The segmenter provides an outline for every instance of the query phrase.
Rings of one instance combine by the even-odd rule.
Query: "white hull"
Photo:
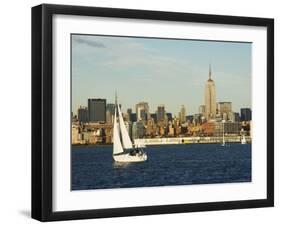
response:
[[[133,156],[128,153],[124,154],[113,155],[113,157],[114,161],[119,162],[142,162],[147,160],[147,155],[145,153],[141,155],[135,155]]]

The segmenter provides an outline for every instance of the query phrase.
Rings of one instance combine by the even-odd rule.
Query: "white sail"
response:
[[[119,134],[119,126],[117,121],[116,108],[115,111],[114,119],[113,136],[113,155],[116,154],[122,153],[123,152],[123,148],[121,142]]]
[[[121,132],[123,146],[125,149],[129,149],[133,148],[133,146],[127,130],[122,116],[122,113],[121,113],[119,105],[117,104],[118,111],[119,121]]]

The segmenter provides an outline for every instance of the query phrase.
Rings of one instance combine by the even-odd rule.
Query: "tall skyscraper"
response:
[[[157,107],[157,114],[156,112],[157,116],[157,122],[159,122],[163,120],[165,120],[165,106],[163,105],[161,105]]]
[[[111,103],[108,103],[106,106],[106,122],[109,123],[113,123],[113,119],[115,110],[115,104]]]
[[[209,66],[209,78],[206,82],[205,89],[205,116],[206,120],[208,120],[212,119],[216,117],[216,93],[215,84],[211,77],[212,73],[211,72],[211,66]]]
[[[85,123],[88,122],[88,111],[87,107],[80,106],[78,109],[77,113],[79,122]]]
[[[182,105],[180,110],[180,114],[178,115],[180,115],[179,119],[181,123],[185,123],[186,121],[186,112],[187,114],[186,109],[184,105]]]
[[[88,118],[89,122],[102,122],[102,123],[106,122],[106,99],[88,99]]]
[[[242,108],[240,109],[241,113],[241,121],[250,121],[252,118],[252,112],[250,108]]]
[[[150,118],[149,111],[149,107],[147,102],[141,102],[137,104],[136,105],[136,109],[137,121],[145,121]]]

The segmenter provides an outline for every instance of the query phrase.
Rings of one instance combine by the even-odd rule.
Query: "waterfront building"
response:
[[[79,142],[79,127],[75,125],[72,125],[72,144],[78,144]]]
[[[222,136],[223,131],[225,134],[226,135],[230,134],[235,135],[239,135],[241,130],[241,124],[238,122],[224,122],[224,124],[221,120],[221,122],[216,122],[215,125],[215,130],[214,135],[217,136]]]
[[[80,138],[81,136],[80,144],[86,144],[105,143],[111,143],[112,141],[113,124],[101,123],[89,123],[82,126],[80,126],[81,134]]]
[[[209,78],[206,82],[205,87],[205,116],[206,120],[214,119],[216,116],[216,92],[215,83],[212,79],[211,65],[210,67],[209,65]]]
[[[97,130],[93,130],[85,132],[84,137],[85,135],[86,142],[87,144],[91,144],[104,143],[104,140],[102,135],[103,133],[102,129],[95,129]]]
[[[159,105],[157,108],[157,114],[156,112],[157,116],[157,122],[164,121],[165,119],[165,106],[163,105]]]
[[[137,104],[136,105],[136,111],[137,121],[145,121],[150,118],[149,111],[149,107],[147,102],[141,102]]]
[[[80,123],[84,123],[88,122],[88,111],[87,107],[81,106],[80,106],[77,111],[78,119],[78,120]]]
[[[213,136],[215,132],[216,128],[216,122],[212,121],[208,121],[210,122],[203,123],[201,129],[203,130],[201,131],[204,135],[209,136]]]
[[[202,132],[202,126],[204,125],[196,125],[192,124],[188,126],[188,134],[194,136],[200,136],[200,135]]]
[[[88,99],[88,118],[89,122],[92,122],[97,123],[97,122],[101,123],[105,123],[106,121],[106,99]]]
[[[240,109],[241,115],[241,121],[251,121],[252,117],[252,112],[250,108],[242,108]]]

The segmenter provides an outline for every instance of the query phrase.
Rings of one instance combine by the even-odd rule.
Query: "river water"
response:
[[[178,185],[201,184],[221,183],[244,182],[251,182],[251,144],[228,144],[224,147],[219,144],[183,144],[179,145],[170,145],[148,146],[145,150],[148,156],[147,162],[124,164],[118,164],[113,161],[112,156],[112,146],[72,146],[71,185],[72,190],[98,189],[113,188],[148,187],[153,186]]]

